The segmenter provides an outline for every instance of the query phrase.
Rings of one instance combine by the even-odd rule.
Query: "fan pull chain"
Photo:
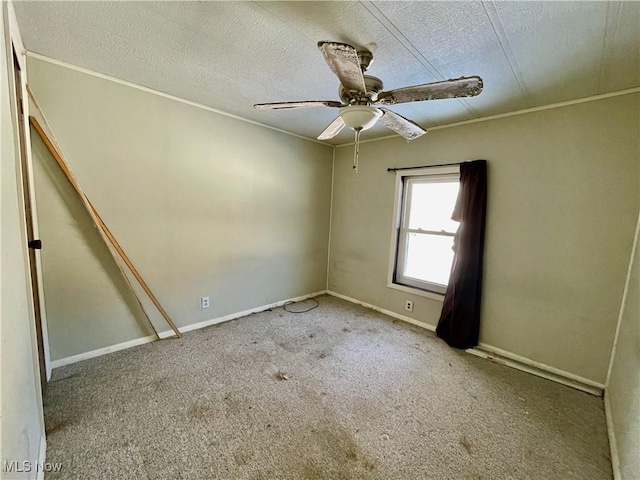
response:
[[[354,178],[357,182],[358,177],[359,157],[359,147],[361,128],[357,128],[359,129],[354,129],[355,131],[355,139],[354,158],[353,162]]]

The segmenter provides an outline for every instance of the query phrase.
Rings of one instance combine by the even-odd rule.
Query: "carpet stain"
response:
[[[302,477],[306,480],[319,480],[325,478],[322,470],[315,461],[311,460],[304,465],[302,472]]]
[[[356,461],[358,458],[357,452],[356,450],[352,448],[346,452],[346,458],[350,460]]]
[[[468,453],[471,453],[471,444],[469,440],[467,439],[466,435],[464,435],[459,439],[460,443],[465,449]]]
[[[306,473],[310,475],[304,478],[349,478],[360,477],[355,474],[354,470],[363,470],[371,471],[375,469],[375,465],[372,460],[368,458],[358,445],[350,431],[331,421],[325,421],[321,427],[313,430],[316,443],[323,451],[322,458],[332,460],[322,464],[321,475],[313,476],[317,472],[313,469],[308,468],[313,464],[307,463],[306,468]]]
[[[235,463],[239,466],[243,466],[248,464],[251,459],[252,455],[245,451],[239,450],[233,453]]]
[[[298,341],[297,340],[293,340],[290,344],[290,342],[276,342],[276,345],[283,349],[284,350],[290,353],[295,354],[301,351],[301,347]]]
[[[58,382],[76,377],[77,377],[80,375],[76,373],[77,374],[72,374],[65,377],[59,378],[54,380],[50,380],[49,383],[53,383]]]
[[[319,359],[322,359],[326,357],[328,355],[324,352],[321,352],[318,356]]]
[[[246,411],[252,408],[248,401],[240,396],[234,393],[235,394],[228,393],[224,398],[224,404],[225,410],[227,415],[238,415],[236,414],[246,415]]]
[[[47,436],[52,434],[66,427],[67,426],[69,422],[65,420],[56,423],[49,427],[45,428],[45,432]]]
[[[207,405],[199,403],[196,403],[191,406],[187,412],[187,417],[197,420],[201,420],[207,417],[211,412],[211,407]]]

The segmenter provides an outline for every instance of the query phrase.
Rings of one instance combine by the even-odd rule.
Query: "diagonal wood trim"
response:
[[[71,171],[68,164],[54,144],[43,128],[35,117],[31,116],[29,118],[31,124],[41,138],[63,172],[78,194],[88,212],[98,227],[100,232],[130,288],[134,294],[139,305],[142,307],[141,301],[130,283],[128,278],[118,261],[118,255],[127,266],[140,285],[179,339],[182,335],[179,330],[157,299],[131,261],[106,225],[85,194],[76,178]],[[27,87],[28,92],[36,108],[42,117],[45,125],[50,132],[51,130],[31,90]],[[158,337],[158,333],[149,318],[143,307],[142,309]]]

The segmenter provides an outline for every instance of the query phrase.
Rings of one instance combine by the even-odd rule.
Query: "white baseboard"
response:
[[[549,366],[486,344],[480,343],[478,347],[465,350],[471,354],[547,379],[585,392],[597,396],[603,396],[604,385],[598,383],[580,376]]]
[[[420,327],[430,331],[435,332],[436,327],[425,323],[423,323],[404,315],[364,302],[351,297],[346,296],[330,290],[327,290],[327,294],[350,302],[377,311],[386,315]]]
[[[179,328],[179,332],[183,333],[236,319],[255,313],[257,313],[282,306],[286,303],[291,302],[298,302],[327,293],[325,289],[317,292],[304,295],[270,304],[257,307],[247,310],[230,314],[225,316],[212,319],[197,323],[184,326]],[[167,338],[174,335],[173,331],[169,330],[159,332],[160,338]]]
[[[43,466],[46,461],[46,436],[43,431],[40,442],[38,457],[38,465]],[[44,480],[45,474],[45,468],[40,468],[35,470],[37,471],[36,478],[38,480]]]
[[[618,452],[613,420],[612,418],[611,407],[609,397],[605,390],[604,400],[604,404],[607,428],[610,449],[610,453],[614,480],[622,480],[620,468]]]
[[[279,307],[288,302],[297,302],[328,293],[325,290],[308,294],[262,306],[212,319],[197,323],[179,327],[179,331],[183,333],[240,318],[252,314]],[[52,368],[56,368],[126,349],[152,342],[159,338],[154,335],[144,337],[90,351],[56,360],[52,361]],[[174,336],[173,330],[168,330],[157,333],[161,339],[168,338]]]
[[[479,344],[480,348],[466,349],[468,353],[500,363],[580,390],[600,397],[604,389],[604,385],[590,380],[529,359],[485,344]],[[386,309],[328,290],[326,293],[336,297],[374,310],[389,316],[426,329],[430,331],[435,331],[436,327]]]
[[[155,335],[139,338],[125,342],[109,346],[71,356],[52,361],[52,368],[56,368],[79,362],[85,360],[97,357],[118,351],[149,343],[158,339]]]

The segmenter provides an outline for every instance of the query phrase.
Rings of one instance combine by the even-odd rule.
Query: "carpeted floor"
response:
[[[333,297],[321,296],[319,307],[304,314],[287,313],[281,308],[185,334],[183,339],[157,342],[57,369],[49,386],[45,407],[48,439],[47,462],[62,462],[62,471],[46,478],[179,479],[546,479],[612,479],[603,403],[600,398],[452,349],[429,332]],[[303,303],[288,308],[304,308]]]

